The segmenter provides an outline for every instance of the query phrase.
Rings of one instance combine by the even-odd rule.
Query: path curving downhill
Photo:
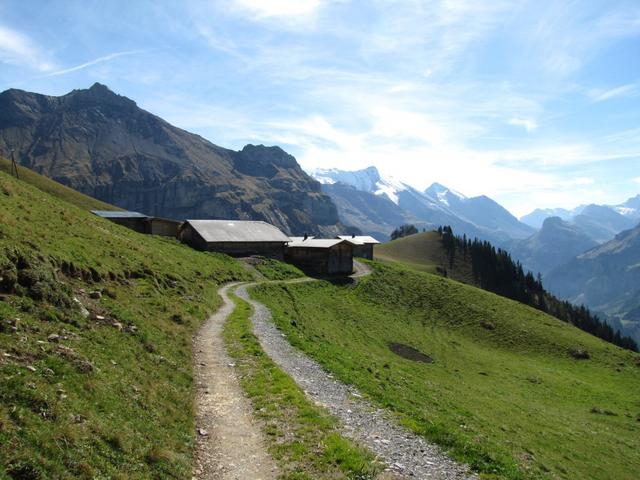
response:
[[[342,434],[369,448],[379,459],[387,464],[389,472],[393,472],[395,478],[456,480],[461,479],[477,479],[476,475],[470,472],[468,466],[459,464],[446,456],[439,447],[428,442],[423,438],[398,425],[387,411],[378,408],[363,399],[356,389],[336,380],[316,362],[290,345],[284,335],[280,332],[272,321],[271,313],[267,307],[251,298],[247,290],[258,283],[240,285],[235,291],[236,295],[250,303],[254,310],[252,317],[254,331],[263,349],[280,368],[293,378],[311,400],[325,408],[340,421]],[[358,263],[355,276],[361,277],[370,273],[369,266]]]
[[[259,424],[254,421],[252,407],[246,398],[238,381],[232,360],[227,354],[222,335],[224,323],[236,305],[228,298],[228,292],[239,284],[229,284],[218,290],[223,302],[217,312],[209,318],[195,337],[193,346],[197,388],[196,399],[196,466],[193,477],[200,480],[275,480],[278,476],[279,472],[275,462],[268,453]]]

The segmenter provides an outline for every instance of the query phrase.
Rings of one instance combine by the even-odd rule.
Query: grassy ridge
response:
[[[274,319],[293,344],[305,351],[344,381],[354,384],[376,402],[398,413],[402,421],[419,433],[449,449],[453,456],[496,478],[634,479],[640,469],[640,403],[640,360],[636,354],[619,349],[543,313],[504,298],[447,279],[398,267],[375,265],[375,273],[355,286],[320,283],[259,286],[253,296],[273,309]],[[433,364],[417,363],[398,356],[389,349],[389,343],[403,343],[433,357]],[[586,353],[590,359],[576,359]]]
[[[83,194],[52,180],[25,167],[19,165],[18,170],[20,180],[34,186],[44,192],[86,210],[123,210],[120,208]],[[10,174],[11,170],[11,162],[4,158],[0,157],[0,171]]]
[[[196,252],[172,240],[141,235],[111,223],[0,172],[0,478],[187,478],[191,477],[193,430],[193,393],[191,359],[191,338],[200,324],[220,303],[215,291],[221,282],[249,278],[247,271],[229,257]]]
[[[454,258],[453,265],[450,265],[448,257],[444,248],[439,234],[435,231],[419,233],[388,242],[375,247],[375,259],[380,261],[398,263],[408,266],[422,272],[437,273],[437,268],[446,269],[448,277],[470,284],[475,284],[470,262],[458,255]]]
[[[236,308],[225,325],[224,336],[231,356],[236,360],[240,373],[241,385],[251,400],[257,417],[264,421],[270,452],[278,462],[283,473],[283,480],[327,480],[340,478],[361,479],[372,479],[381,468],[367,451],[354,445],[342,437],[336,429],[336,421],[329,414],[312,404],[295,382],[287,375],[263,352],[257,339],[253,334],[250,318],[252,310],[248,303],[234,296]]]

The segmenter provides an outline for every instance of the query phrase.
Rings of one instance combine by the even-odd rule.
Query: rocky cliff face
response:
[[[121,207],[154,215],[179,219],[194,218],[226,218],[264,220],[291,234],[309,233],[331,235],[342,231],[336,208],[330,198],[321,192],[320,184],[303,172],[294,158],[278,147],[248,145],[238,152],[219,147],[198,136],[172,126],[160,118],[141,109],[132,100],[115,94],[103,85],[96,84],[87,90],[75,90],[63,96],[53,97],[11,89],[0,94],[0,154],[9,157],[13,148],[19,163],[86,194]]]

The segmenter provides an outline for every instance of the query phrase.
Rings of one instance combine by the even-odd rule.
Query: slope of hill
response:
[[[40,190],[85,210],[120,210],[119,208],[86,195],[63,185],[37,173],[23,166],[19,166],[19,179],[34,186]],[[0,170],[10,175],[11,169],[11,161],[4,158],[0,157]]]
[[[592,248],[597,246],[597,242],[587,235],[578,225],[565,221],[558,217],[550,217],[545,219],[540,230],[530,237],[523,240],[514,240],[507,243],[505,247],[513,257],[521,262],[524,268],[536,274],[540,273],[544,276],[550,271]]]
[[[540,279],[535,277],[531,272],[526,272],[518,262],[513,260],[507,251],[497,248],[487,241],[471,240],[464,237],[455,236],[448,226],[436,231],[412,235],[378,246],[375,251],[375,259],[389,262],[400,263],[417,270],[438,273],[525,304],[550,314],[563,321],[570,323],[587,332],[621,347],[637,350],[638,346],[632,338],[622,335],[620,325],[602,320],[583,307],[577,307],[566,301],[562,301],[544,288]]]
[[[136,234],[0,172],[0,478],[191,478],[194,428],[191,337],[208,314],[218,306],[217,286],[222,282],[249,277],[245,269],[226,256],[196,252],[172,240]]]
[[[595,310],[600,311],[621,322],[624,331],[640,341],[640,225],[634,228],[620,233],[612,240],[579,256],[573,260],[551,271],[545,279],[548,287],[562,297],[572,301],[586,304]]]
[[[260,286],[253,295],[272,309],[275,323],[292,343],[310,355],[341,380],[352,384],[380,405],[397,413],[404,424],[443,446],[454,456],[496,479],[579,478],[602,479],[634,477],[640,468],[640,429],[637,392],[640,387],[639,355],[609,345],[541,312],[484,291],[448,279],[397,267],[374,264],[375,273],[353,285],[340,285],[327,282]]]
[[[8,90],[0,94],[0,154],[8,157],[12,148],[19,163],[88,195],[123,208],[176,219],[195,218],[231,218],[265,220],[290,233],[317,233],[334,234],[343,229],[339,222],[336,209],[330,198],[322,194],[320,184],[303,172],[294,158],[279,148],[248,145],[238,152],[219,147],[198,136],[182,130],[139,108],[132,100],[115,94],[106,87],[97,83],[89,89],[73,91],[60,97],[47,96],[18,90]]]
[[[323,184],[323,191],[329,195],[337,205],[341,218],[364,231],[373,234],[371,225],[383,221],[377,229],[384,230],[382,239],[387,239],[391,231],[400,224],[413,223],[419,228],[433,229],[440,225],[451,225],[456,231],[467,235],[500,242],[513,238],[523,238],[532,234],[534,229],[520,222],[504,208],[486,196],[468,198],[439,184],[435,183],[423,193],[405,183],[382,177],[375,166],[356,171],[345,171],[334,169],[319,169],[312,172],[313,176]],[[385,202],[373,201],[374,196],[382,198]],[[367,203],[363,204],[363,198],[367,198]],[[346,185],[353,187],[347,190]]]
[[[447,253],[443,247],[440,234],[436,231],[428,231],[400,238],[396,240],[378,245],[374,249],[375,260],[386,262],[391,262],[403,264],[423,272],[447,274],[448,277],[476,286],[470,262],[461,256],[454,257],[453,263],[450,262]]]

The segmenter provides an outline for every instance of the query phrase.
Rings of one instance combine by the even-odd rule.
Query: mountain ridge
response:
[[[80,89],[55,97],[13,89],[0,93],[0,154],[10,157],[12,149],[19,163],[85,194],[123,208],[171,218],[235,218],[267,221],[292,234],[310,233],[331,235],[343,232],[345,228],[340,222],[335,205],[321,190],[320,184],[305,173],[294,158],[279,147],[248,145],[238,152],[218,146],[199,136],[173,126],[161,118],[138,107],[134,101],[113,92],[104,85],[97,83],[88,89]]]
[[[361,170],[349,171],[334,169],[318,169],[310,171],[311,175],[322,183],[323,191],[329,195],[338,206],[340,216],[348,218],[349,223],[366,232],[373,234],[369,226],[372,214],[369,208],[365,209],[358,207],[360,200],[355,199],[356,195],[362,197],[362,192],[369,195],[370,205],[375,204],[374,196],[384,198],[396,205],[395,218],[384,217],[384,227],[388,230],[383,238],[386,239],[393,229],[398,226],[397,220],[402,219],[402,223],[413,223],[419,228],[432,229],[442,225],[451,225],[455,230],[468,236],[488,239],[500,244],[512,238],[523,238],[532,234],[534,229],[522,223],[502,206],[486,196],[467,197],[439,183],[434,183],[424,191],[420,191],[407,184],[389,177],[382,176],[375,166],[371,166]],[[341,183],[352,187],[359,192],[349,197],[349,190],[335,186]],[[380,218],[379,212],[372,215]]]

